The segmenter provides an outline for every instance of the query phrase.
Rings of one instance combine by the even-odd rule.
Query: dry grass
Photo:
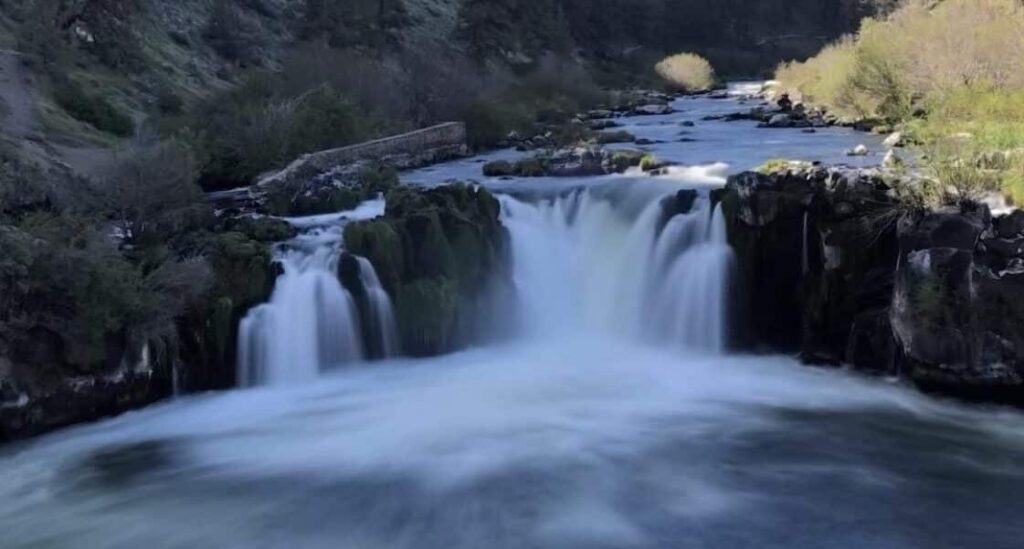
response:
[[[716,82],[715,71],[709,62],[701,56],[690,53],[680,53],[664,59],[655,66],[655,70],[660,77],[673,88],[686,92],[697,92],[711,90]]]
[[[940,201],[970,200],[989,189],[999,187],[1018,204],[1024,203],[1024,161],[1019,154],[1010,154],[1024,147],[1024,5],[1018,0],[909,0],[899,9],[883,20],[865,20],[858,35],[837,42],[806,62],[781,64],[776,76],[786,90],[798,93],[809,103],[822,105],[841,115],[846,114],[882,120],[907,127],[915,139],[926,147]],[[1000,166],[979,166],[980,160],[998,153],[1009,159]]]

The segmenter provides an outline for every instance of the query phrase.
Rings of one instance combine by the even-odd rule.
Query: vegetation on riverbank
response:
[[[670,89],[687,93],[707,91],[713,88],[717,82],[717,78],[714,69],[707,59],[692,53],[680,53],[665,58],[655,66],[655,70]]]
[[[828,109],[842,118],[861,118],[904,129],[920,147],[937,187],[924,189],[928,201],[975,200],[985,191],[1000,190],[1017,204],[1024,204],[1024,14],[1024,6],[1014,0],[947,0],[940,3],[912,0],[883,20],[866,19],[857,35],[837,41],[806,62],[781,64],[776,75],[784,89],[798,92],[805,102]]]

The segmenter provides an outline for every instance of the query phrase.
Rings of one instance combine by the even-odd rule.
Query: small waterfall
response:
[[[561,197],[528,203],[508,197],[502,197],[503,220],[512,237],[515,274],[526,334],[537,336],[559,337],[567,332],[591,331],[630,335],[635,338],[687,349],[714,352],[725,351],[727,336],[727,309],[729,274],[734,259],[726,238],[724,217],[720,209],[712,209],[705,196],[694,211],[667,219],[659,196],[638,209],[621,206],[631,198],[600,196],[595,190],[583,190]]]
[[[397,356],[400,352],[395,318],[391,299],[382,285],[373,266],[367,258],[357,257],[360,270],[360,279],[365,290],[368,304],[367,317],[362,324],[369,333],[371,344],[377,347],[382,358]]]
[[[270,302],[253,309],[241,323],[239,331],[239,383],[246,386],[287,384],[309,380],[328,367],[363,359],[358,315],[353,298],[341,285],[336,276],[338,251],[329,246],[321,246],[310,255],[298,250],[287,251],[280,260],[285,272],[277,280]]]
[[[718,353],[725,352],[727,344],[727,315],[729,274],[733,261],[733,253],[727,241],[724,216],[720,208],[710,211],[706,208],[673,217],[659,237],[652,267],[657,279],[648,298],[648,310],[652,312],[647,328],[660,343]],[[664,250],[676,252],[669,256]]]

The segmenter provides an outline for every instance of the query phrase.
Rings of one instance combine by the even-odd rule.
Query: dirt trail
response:
[[[29,85],[27,81],[27,76],[22,68],[20,54],[9,50],[0,50],[0,101],[3,105],[0,117],[0,123],[7,134],[17,139],[24,139],[37,129],[37,123],[34,103]]]
[[[34,98],[35,93],[21,59],[22,53],[0,49],[0,134],[12,139],[18,143],[26,157],[45,164],[60,163],[79,175],[90,177],[100,177],[114,160],[115,153],[109,149],[88,145],[74,146],[49,142],[46,138],[39,120]]]

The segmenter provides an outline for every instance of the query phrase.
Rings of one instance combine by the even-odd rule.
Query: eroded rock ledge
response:
[[[877,172],[811,168],[767,174],[748,172],[730,178],[725,189],[717,194],[728,219],[730,241],[735,247],[747,293],[736,300],[737,314],[750,321],[735,342],[740,347],[798,352],[807,363],[852,366],[856,369],[906,377],[923,389],[975,400],[1024,405],[1024,211],[996,218],[982,205],[932,211],[916,211],[897,200],[888,183]]]

